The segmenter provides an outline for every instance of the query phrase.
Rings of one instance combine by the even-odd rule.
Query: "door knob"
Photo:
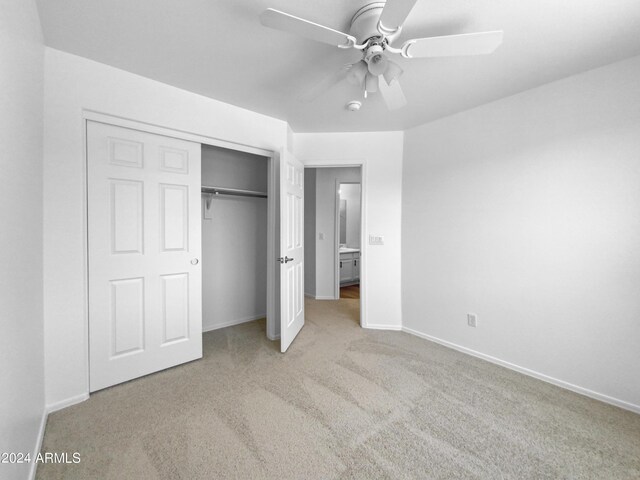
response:
[[[197,265],[199,263],[199,259],[195,258],[193,258],[190,263],[193,265]]]

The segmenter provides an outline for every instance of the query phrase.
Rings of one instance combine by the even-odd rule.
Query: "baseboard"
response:
[[[80,403],[89,399],[89,393],[85,393],[51,404],[47,404],[46,409],[47,413],[49,414],[67,407]]]
[[[87,400],[89,397],[89,393],[85,393],[51,404],[45,406],[41,419],[37,438],[35,448],[32,457],[33,461],[31,464],[29,475],[29,479],[31,480],[35,479],[37,467],[35,459],[41,450],[48,416],[51,413]]]
[[[304,295],[305,297],[314,299],[316,298],[315,295],[314,295],[310,293],[305,292]]]
[[[273,341],[280,340],[280,334],[272,336],[268,333],[267,332],[267,337],[268,339]]]
[[[42,414],[38,431],[35,447],[31,457],[32,461],[30,465],[29,478],[30,480],[34,480],[36,476],[37,464],[35,460],[38,454],[41,450],[45,431],[48,416],[48,412],[46,408],[45,408]]]
[[[398,325],[392,325],[372,324],[368,324],[366,325],[362,325],[363,328],[377,330],[383,330],[400,331],[402,330],[402,326]]]
[[[267,317],[266,313],[263,314],[261,314],[243,318],[233,320],[212,326],[203,326],[202,332],[206,332],[215,330],[253,321]]]
[[[317,300],[338,300],[333,296],[315,296],[314,298]]]
[[[450,342],[418,331],[407,327],[402,327],[402,331],[458,351],[487,361],[554,385],[614,406],[640,414],[640,406],[603,394],[584,388],[521,366],[500,359]]]

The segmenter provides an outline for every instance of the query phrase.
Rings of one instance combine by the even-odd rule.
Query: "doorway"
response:
[[[359,324],[363,325],[361,285],[363,278],[363,246],[364,222],[362,204],[362,166],[310,166],[305,168],[305,295],[310,301],[339,302],[350,312],[349,317]],[[321,302],[313,307],[315,311],[322,310],[323,306]],[[338,308],[327,303],[326,307],[332,309]]]

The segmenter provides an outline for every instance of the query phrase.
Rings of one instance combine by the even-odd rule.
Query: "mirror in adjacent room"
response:
[[[340,220],[339,224],[340,231],[339,242],[341,246],[346,246],[347,242],[346,238],[347,232],[346,221],[347,223],[347,201],[341,198],[340,201],[339,212]]]
[[[341,248],[360,249],[360,203],[361,187],[359,183],[339,183],[339,243]]]

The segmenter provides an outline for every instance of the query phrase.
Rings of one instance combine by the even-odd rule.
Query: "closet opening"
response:
[[[361,285],[363,233],[362,198],[362,167],[357,166],[343,167],[313,167],[305,168],[305,197],[304,218],[305,262],[305,296],[312,301],[334,301],[330,303],[317,303],[314,308],[323,311],[323,305],[334,314],[338,311],[341,318],[361,325]]]
[[[269,323],[275,319],[268,318],[269,304],[268,277],[272,271],[268,261],[268,249],[270,207],[269,202],[271,177],[270,170],[270,158],[240,151],[203,144],[201,148],[202,222],[202,332],[206,332],[248,322],[258,322],[266,334],[274,327]]]

